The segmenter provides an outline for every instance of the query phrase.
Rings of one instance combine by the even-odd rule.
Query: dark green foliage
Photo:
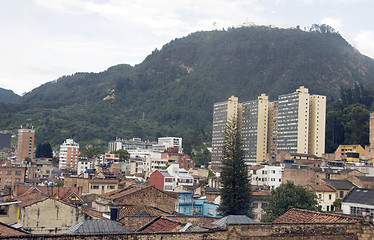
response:
[[[123,149],[119,149],[121,150],[118,150],[112,153],[117,154],[119,154],[119,159],[123,161],[124,160],[129,160],[130,156],[130,154],[128,153],[129,152]]]
[[[52,148],[50,144],[50,143],[46,142],[48,143],[38,144],[35,153],[35,157],[38,158],[52,158],[53,156]]]
[[[309,33],[298,29],[281,29],[258,26],[239,28],[233,28],[223,31],[197,32],[164,45],[161,50],[155,50],[140,64],[133,67],[125,64],[114,66],[100,73],[79,73],[69,76],[64,76],[52,82],[46,83],[23,96],[16,104],[0,104],[0,129],[16,130],[25,122],[31,122],[37,131],[36,142],[41,143],[48,141],[54,146],[62,143],[64,139],[73,138],[82,145],[87,144],[101,145],[117,137],[124,138],[140,137],[155,141],[157,136],[182,136],[191,131],[200,132],[204,141],[210,141],[211,135],[212,107],[215,102],[223,101],[232,95],[238,96],[241,101],[253,100],[262,93],[267,93],[272,101],[280,94],[290,93],[302,85],[308,88],[312,94],[322,94],[338,100],[340,89],[349,89],[355,86],[362,86],[360,95],[365,96],[365,88],[374,80],[374,61],[362,55],[348,44],[342,37],[327,26],[315,24]],[[190,144],[185,148],[188,153],[194,146]]]
[[[336,101],[327,105],[326,130],[326,153],[333,153],[340,144],[359,144],[363,147],[369,143],[369,115],[374,109],[370,108],[374,105],[374,90],[370,87],[365,88],[361,85],[355,84],[353,88],[341,89],[341,101]]]
[[[92,157],[96,156],[100,154],[104,154],[105,153],[105,149],[100,147],[93,147],[89,148],[85,147],[81,149],[80,148],[80,153],[79,157],[94,158]]]
[[[13,92],[13,91],[1,88],[0,89],[0,103],[13,103],[20,99],[21,97]]]
[[[190,131],[183,135],[183,149],[184,153],[189,154],[191,154],[192,149],[194,149],[201,148],[203,145],[204,147],[203,139],[204,141],[202,133],[197,131]]]
[[[203,146],[196,148],[196,153],[192,153],[191,155],[191,159],[193,160],[196,167],[200,167],[202,166],[207,167],[211,159],[211,154],[209,150],[204,146]]]
[[[317,196],[314,191],[305,189],[302,185],[296,185],[292,182],[288,181],[287,183],[281,184],[278,188],[271,190],[271,195],[268,199],[268,204],[265,210],[264,222],[271,222],[292,208],[297,208],[318,211],[318,205]]]
[[[221,203],[219,209],[218,209],[221,214],[225,216],[230,215],[246,215],[251,216],[251,190],[247,167],[244,161],[244,157],[241,140],[241,135],[236,122],[236,119],[232,119],[227,125],[225,133],[225,145],[224,156],[222,162],[221,182],[222,186],[221,191]]]

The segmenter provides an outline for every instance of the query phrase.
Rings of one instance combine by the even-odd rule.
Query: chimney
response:
[[[111,207],[110,210],[110,220],[117,221],[119,220],[119,208],[117,207]]]

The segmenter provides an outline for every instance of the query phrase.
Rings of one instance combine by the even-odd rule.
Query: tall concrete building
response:
[[[221,166],[222,162],[225,142],[225,133],[227,122],[234,118],[237,119],[239,118],[238,113],[239,113],[240,105],[237,97],[232,96],[227,100],[229,101],[214,103],[213,115],[212,138],[212,155],[211,160],[213,168],[217,168]]]
[[[277,142],[278,122],[278,101],[272,101],[274,102],[269,102],[269,111],[268,118],[269,116],[268,125],[268,153],[273,154],[275,154],[277,151]]]
[[[374,112],[372,112],[371,114],[370,112],[369,127],[369,145],[367,146],[365,146],[365,159],[367,160],[371,160],[371,162],[374,162]]]
[[[311,95],[310,100],[310,126],[309,131],[310,135],[309,142],[309,154],[312,154],[321,157],[324,152],[325,154],[325,134],[326,112],[326,97],[319,95]]]
[[[277,151],[285,151],[293,153],[301,153],[308,154],[309,142],[309,131],[310,97],[309,93],[307,88],[301,87],[295,91],[297,92],[278,96],[278,115],[277,138]]]
[[[21,162],[25,160],[26,157],[29,157],[31,159],[35,158],[34,157],[34,147],[35,135],[35,131],[33,127],[27,128],[22,128],[22,126],[21,125],[21,129],[18,130],[18,134],[17,153],[17,162]]]
[[[66,139],[62,145],[60,145],[59,160],[59,168],[62,169],[68,168],[77,169],[78,165],[79,149],[79,144],[73,141],[75,140],[71,139]]]
[[[244,159],[246,162],[248,164],[256,162],[262,162],[266,160],[268,144],[268,119],[269,105],[268,96],[262,94],[257,100],[249,101],[243,103],[242,111],[241,126],[242,136],[242,140],[244,155]]]

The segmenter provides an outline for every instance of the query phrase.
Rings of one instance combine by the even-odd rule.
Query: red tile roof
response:
[[[130,206],[125,206],[120,209],[119,217],[120,219],[124,217],[125,216],[133,216],[140,213],[144,212],[149,214],[151,216],[161,216],[170,215],[170,213],[168,213],[156,208],[148,206],[136,206],[128,205]]]
[[[307,185],[307,188],[311,189],[317,192],[336,192],[336,190],[332,187],[331,186],[326,184],[327,185],[321,184],[323,185]]]
[[[185,225],[185,224],[177,222],[178,221],[172,221],[168,219],[164,218],[159,218],[143,228],[142,231],[143,232],[177,232],[182,229]]]
[[[355,223],[363,221],[362,217],[351,216],[347,215],[331,213],[325,213],[307,210],[302,209],[292,208],[274,221],[272,222],[275,223]]]
[[[48,197],[39,192],[31,192],[31,193],[16,197],[14,200],[17,201],[21,201],[17,204],[21,207],[26,207],[31,205],[35,203],[43,201],[48,198]]]
[[[18,229],[15,228],[0,222],[0,236],[12,236],[25,235],[30,234],[25,231]]]
[[[132,185],[125,188],[116,190],[100,195],[101,198],[106,199],[113,200],[124,196],[129,195],[135,192],[137,192],[143,190],[147,188],[153,188],[157,190],[158,191],[162,192],[175,198],[178,198],[178,194],[172,192],[162,191],[157,189],[153,186],[151,185],[147,185],[143,184],[141,185]]]

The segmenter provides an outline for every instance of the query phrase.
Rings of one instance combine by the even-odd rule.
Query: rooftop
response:
[[[302,209],[292,208],[285,213],[274,221],[272,222],[275,223],[355,223],[360,222],[364,219],[362,217],[358,217],[354,216],[340,214],[326,213],[319,212],[315,211],[306,210]]]
[[[344,202],[351,203],[356,203],[370,205],[374,205],[374,190],[364,189],[355,188],[351,190],[343,200],[343,204]]]
[[[350,181],[346,180],[339,180],[327,179],[322,180],[324,181],[331,186],[338,190],[349,190],[353,188],[354,186]]]
[[[122,226],[118,223],[114,221],[110,220],[105,220],[99,219],[101,220],[89,220],[83,221],[69,228],[70,232],[73,233],[120,233],[129,232],[126,228]]]

